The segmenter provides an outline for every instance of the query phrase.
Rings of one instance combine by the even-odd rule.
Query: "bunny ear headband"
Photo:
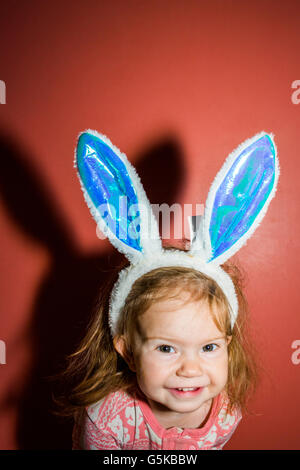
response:
[[[91,130],[87,130],[79,135],[76,152],[75,163],[85,199],[93,217],[101,230],[115,247],[128,258],[130,265],[119,273],[119,277],[111,292],[109,318],[112,337],[116,334],[117,321],[122,308],[134,282],[144,274],[156,268],[166,266],[181,266],[193,268],[213,278],[221,288],[228,299],[231,310],[231,325],[233,328],[238,312],[238,303],[233,283],[229,276],[220,266],[243,246],[261,222],[275,193],[279,174],[279,165],[273,135],[262,132],[247,140],[229,155],[211,186],[206,203],[204,214],[191,242],[190,250],[186,251],[176,250],[165,250],[162,246],[157,222],[139,177],[125,155],[116,148],[107,137]]]

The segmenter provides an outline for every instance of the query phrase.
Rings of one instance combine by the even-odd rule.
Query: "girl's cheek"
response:
[[[142,354],[142,362],[149,365],[161,367],[164,365],[162,364],[167,364],[174,363],[176,360],[176,355],[174,354],[163,354],[157,351],[146,351],[146,352]]]
[[[227,349],[223,348],[221,348],[212,352],[202,353],[201,358],[203,360],[206,362],[210,363],[210,362],[227,360],[228,356]]]

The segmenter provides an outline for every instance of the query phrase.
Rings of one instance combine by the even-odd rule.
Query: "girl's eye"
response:
[[[215,344],[208,344],[204,346],[203,349],[204,352],[211,352],[215,350],[218,346]]]
[[[173,347],[166,345],[162,345],[158,347],[158,349],[160,352],[167,353],[174,352],[174,349]],[[172,349],[173,351],[171,351]]]

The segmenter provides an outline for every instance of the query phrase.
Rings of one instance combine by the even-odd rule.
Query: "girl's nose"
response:
[[[188,377],[192,377],[199,376],[203,373],[199,358],[187,358],[183,359],[177,370],[177,375],[179,376]]]

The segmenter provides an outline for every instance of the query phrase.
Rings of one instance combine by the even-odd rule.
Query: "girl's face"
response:
[[[213,320],[208,304],[203,301],[192,301],[183,303],[184,298],[182,295],[174,299],[160,301],[155,303],[142,315],[138,319],[138,324],[133,355],[134,359],[134,368],[136,372],[139,387],[147,398],[153,410],[161,410],[179,413],[187,413],[190,418],[201,416],[201,411],[206,409],[212,398],[216,397],[224,388],[227,382],[228,362],[227,344],[230,340],[218,329]]]

